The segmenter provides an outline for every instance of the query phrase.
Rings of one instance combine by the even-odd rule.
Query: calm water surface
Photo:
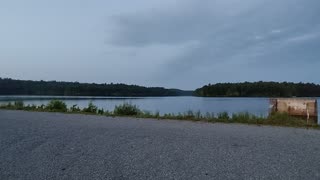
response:
[[[248,112],[257,115],[267,115],[269,110],[269,98],[219,98],[197,97],[74,97],[30,96],[0,96],[0,103],[5,103],[12,102],[18,100],[23,100],[25,104],[33,104],[37,105],[46,104],[53,99],[59,99],[64,101],[69,107],[75,104],[82,108],[87,106],[89,102],[93,102],[97,106],[106,110],[113,110],[115,106],[125,103],[125,102],[133,104],[138,105],[140,109],[147,111],[154,112],[158,111],[162,114],[167,113],[181,113],[185,112],[189,110],[195,111],[199,111],[199,110],[203,113],[209,112],[212,113],[227,112],[231,113],[244,112]]]

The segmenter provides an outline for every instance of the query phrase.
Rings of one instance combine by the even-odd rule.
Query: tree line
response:
[[[198,96],[211,97],[320,97],[320,85],[312,83],[303,83],[281,82],[264,82],[260,81],[258,82],[254,82],[232,83],[224,83],[210,84],[203,87],[195,90],[194,95]]]
[[[191,92],[184,91],[176,89],[167,89],[160,87],[145,87],[136,85],[116,84],[111,83],[111,84],[82,83],[76,82],[68,82],[46,81],[17,80],[6,78],[0,78],[0,95],[46,95],[69,96],[177,96],[191,94]]]

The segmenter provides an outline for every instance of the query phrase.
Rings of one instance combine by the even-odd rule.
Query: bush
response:
[[[138,116],[138,117],[143,118],[156,118],[154,114],[152,112],[148,111],[143,111],[139,113]]]
[[[102,109],[98,109],[97,112],[100,116],[101,115],[105,114],[105,112],[103,108]]]
[[[39,111],[44,111],[46,107],[46,106],[42,104],[43,105],[38,106],[37,109]]]
[[[104,113],[101,115],[110,116],[114,116],[113,112],[108,110],[104,110]]]
[[[12,103],[10,102],[9,102],[6,107],[10,109],[14,107]]]
[[[177,116],[171,113],[167,113],[163,115],[163,118],[166,119],[185,119],[183,118],[185,117],[180,114]]]
[[[52,100],[47,104],[46,108],[47,110],[57,112],[67,112],[67,106],[63,101],[57,100]]]
[[[216,114],[212,113],[207,112],[205,116],[205,119],[210,120],[211,120],[215,119],[215,115]]]
[[[13,105],[10,101],[9,103],[4,104],[0,104],[0,108],[3,109],[15,109],[14,103]]]
[[[201,111],[200,110],[195,113],[195,118],[199,120],[202,119],[203,119],[203,117]]]
[[[124,104],[117,106],[115,106],[114,113],[116,115],[123,115],[127,116],[138,115],[142,113],[140,109],[135,105],[133,105],[128,103],[124,103]]]
[[[220,112],[222,113],[218,113],[217,117],[218,116],[217,118],[220,120],[230,120],[230,118],[228,112]]]
[[[38,106],[37,106],[34,104],[30,105],[29,103],[28,105],[23,107],[23,110],[30,111],[38,111]]]
[[[88,105],[88,107],[83,109],[83,112],[88,113],[93,113],[93,114],[97,113],[98,109],[97,105],[96,107],[91,101]]]
[[[195,117],[195,115],[193,111],[192,110],[188,110],[184,115],[184,118],[187,119],[194,119]]]
[[[158,111],[157,110],[154,116],[156,118],[160,118],[160,112]]]
[[[14,104],[14,108],[17,110],[23,110],[24,109],[24,105],[23,101],[15,101]]]
[[[70,112],[81,112],[81,109],[77,106],[79,105],[74,104],[76,105],[74,105],[70,108]]]

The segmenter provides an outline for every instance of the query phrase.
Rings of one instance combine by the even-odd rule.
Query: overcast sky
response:
[[[320,0],[181,0],[27,0],[0,0],[0,77],[8,77],[18,79],[71,81],[104,83],[117,82],[150,86],[163,86],[169,88],[194,89],[209,83],[249,81],[278,81],[311,82],[320,83]]]

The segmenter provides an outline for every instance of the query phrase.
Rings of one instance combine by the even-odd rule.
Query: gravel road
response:
[[[28,179],[32,180],[43,179],[164,179],[250,179],[320,179],[320,131],[303,129],[274,127],[262,126],[264,127],[233,124],[212,124],[181,121],[137,119],[133,118],[117,118],[97,116],[75,115],[52,113],[43,113],[0,110],[0,179]]]

